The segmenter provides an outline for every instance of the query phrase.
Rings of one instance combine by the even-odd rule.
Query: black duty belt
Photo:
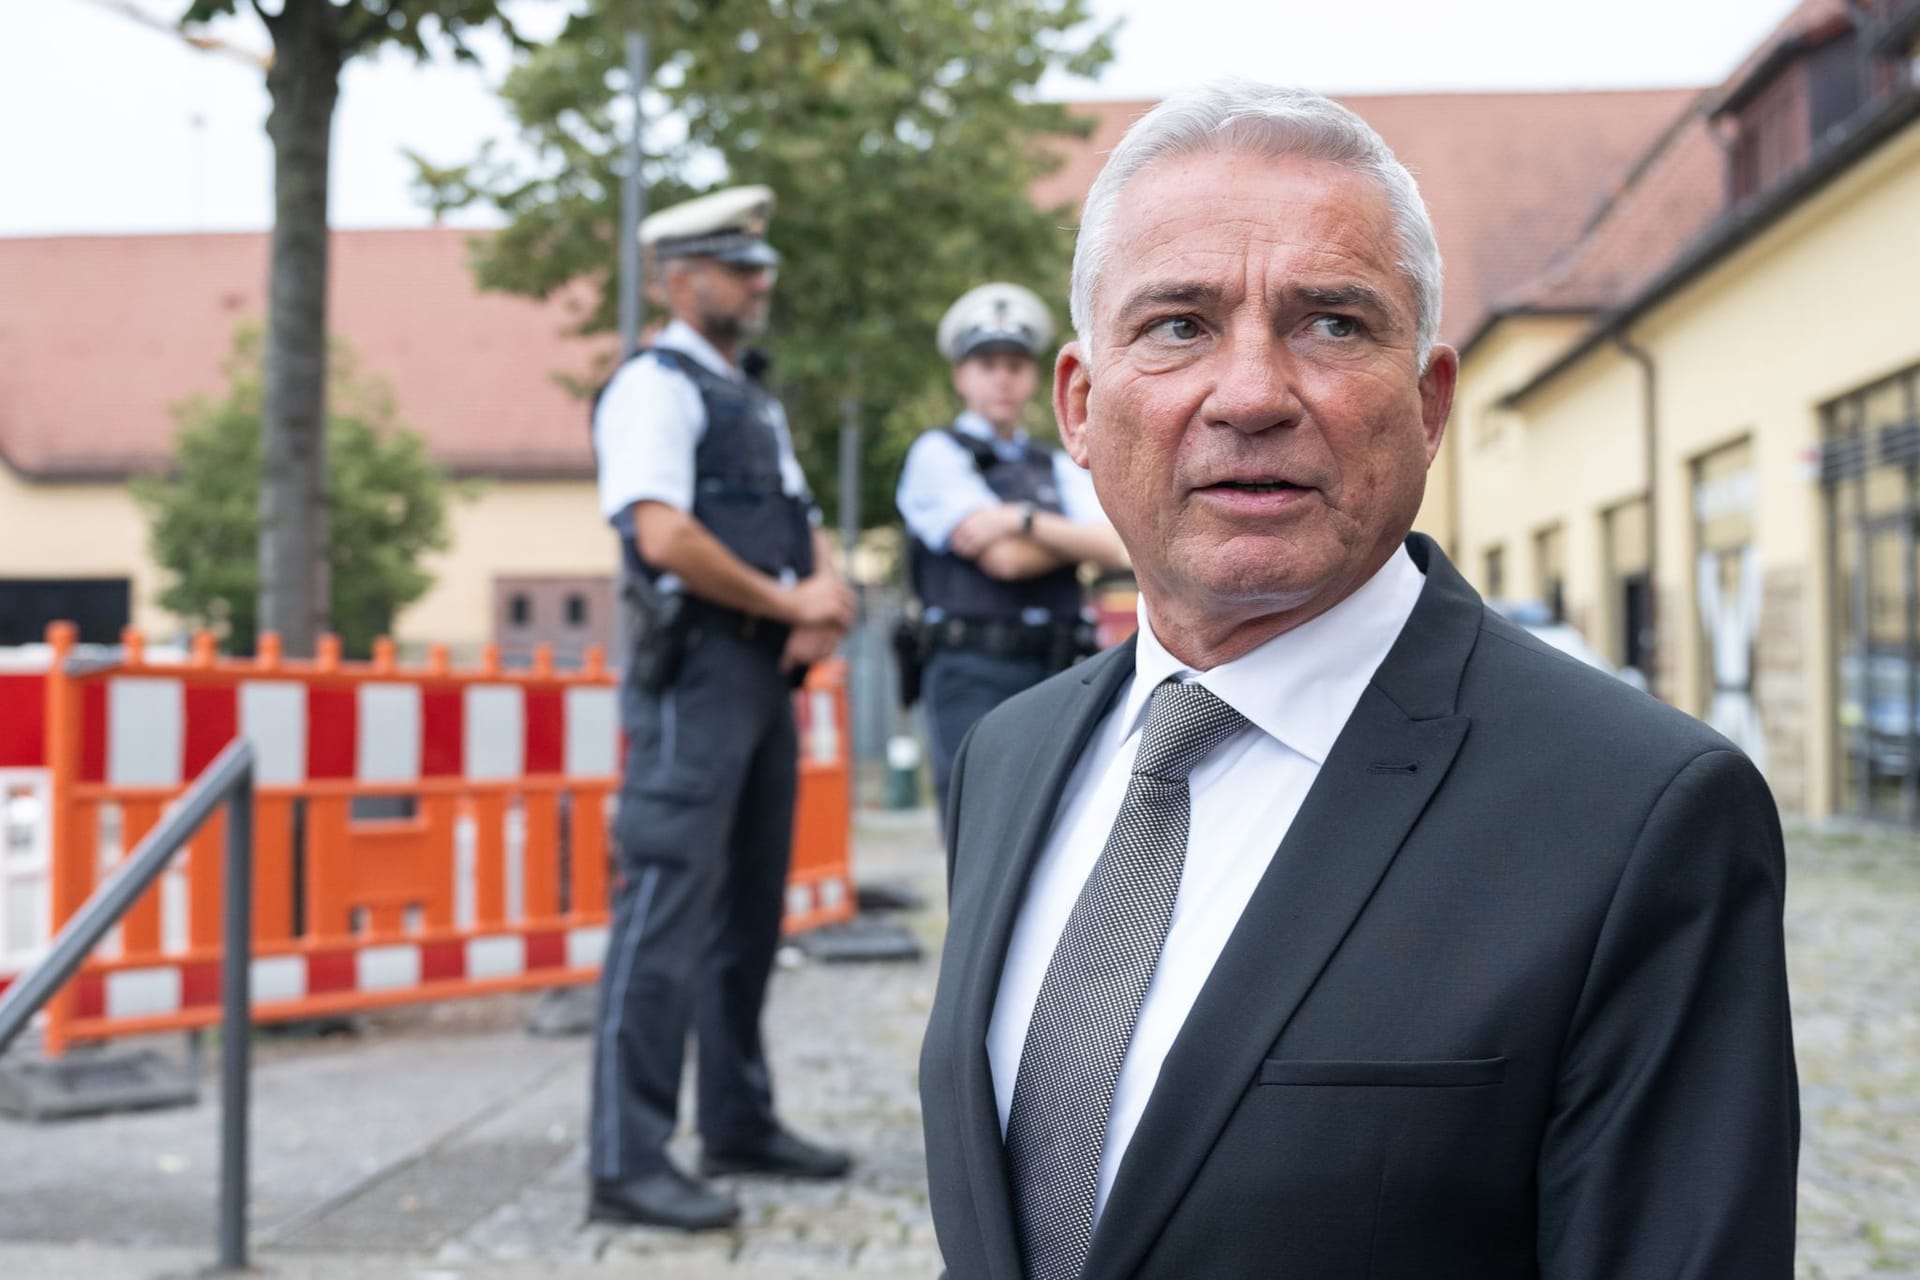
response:
[[[790,631],[787,625],[765,617],[710,603],[694,596],[687,599],[688,626],[690,632],[724,635],[776,655],[783,653]]]
[[[1080,625],[1078,621],[1035,625],[1001,620],[944,618],[934,622],[922,622],[923,642],[928,649],[960,649],[1002,656],[1048,657],[1063,639],[1071,642],[1072,634]]]

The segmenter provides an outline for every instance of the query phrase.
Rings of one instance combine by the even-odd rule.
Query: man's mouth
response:
[[[1228,478],[1215,481],[1201,487],[1205,489],[1255,494],[1274,494],[1298,490],[1308,487],[1283,479]]]
[[[1274,493],[1302,487],[1287,481],[1256,481],[1224,480],[1207,487],[1221,488],[1254,493]]]

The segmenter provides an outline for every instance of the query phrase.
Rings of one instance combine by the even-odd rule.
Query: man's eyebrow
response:
[[[1116,314],[1123,324],[1143,312],[1167,306],[1194,306],[1217,305],[1224,296],[1223,290],[1216,286],[1198,282],[1149,284],[1135,291],[1124,300]]]
[[[1286,291],[1296,302],[1312,306],[1368,310],[1387,319],[1395,315],[1393,307],[1381,292],[1363,283],[1325,287],[1297,286]]]

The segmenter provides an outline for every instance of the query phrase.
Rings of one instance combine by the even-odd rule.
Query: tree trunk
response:
[[[325,429],[327,364],[328,198],[330,132],[342,62],[337,13],[330,0],[287,0],[272,24],[275,58],[266,78],[272,105],[267,124],[275,158],[275,221],[272,238],[263,398],[259,627],[280,633],[288,656],[309,656],[327,625],[329,595]]]

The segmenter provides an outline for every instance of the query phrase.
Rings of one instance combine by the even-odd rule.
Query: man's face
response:
[[[1019,422],[1037,386],[1037,367],[1033,358],[1019,352],[999,351],[968,356],[953,367],[953,385],[968,409],[986,419],[998,428],[1011,428]]]
[[[1412,525],[1450,406],[1456,363],[1452,350],[1436,347],[1424,376],[1416,362],[1416,309],[1411,287],[1396,266],[1397,242],[1387,201],[1372,181],[1326,162],[1225,152],[1173,158],[1148,167],[1123,188],[1109,232],[1113,251],[1093,297],[1091,351],[1070,343],[1056,363],[1055,404],[1067,450],[1090,471],[1102,504],[1125,542],[1150,605],[1220,629],[1285,615],[1294,626],[1338,603],[1384,563]]]
[[[725,263],[714,259],[698,258],[682,262],[669,286],[674,311],[710,339],[729,343],[765,331],[771,295],[776,276],[774,268]]]

